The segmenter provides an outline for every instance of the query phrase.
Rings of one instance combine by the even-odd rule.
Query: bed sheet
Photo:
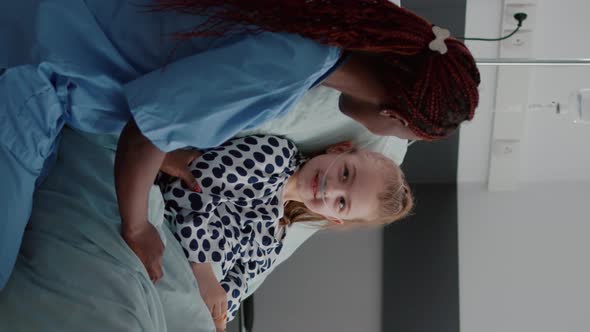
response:
[[[113,177],[114,152],[116,137],[89,135],[65,128],[55,167],[35,195],[33,211],[13,275],[0,295],[0,331],[58,331],[62,332],[95,331],[187,331],[210,332],[215,330],[210,315],[199,294],[196,281],[178,243],[167,228],[161,228],[161,234],[168,239],[163,259],[164,277],[156,286],[152,284],[140,261],[120,237],[120,223]]]

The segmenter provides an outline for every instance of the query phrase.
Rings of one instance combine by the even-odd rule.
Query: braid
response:
[[[389,102],[408,121],[410,129],[425,139],[434,139],[446,136],[456,129],[461,122],[472,119],[478,103],[478,87],[480,79],[473,57],[463,43],[453,38],[445,40],[449,51],[443,55],[429,49],[427,44],[434,39],[431,24],[417,15],[386,0],[190,0],[153,0],[154,4],[148,6],[152,11],[175,11],[195,15],[206,15],[207,19],[190,31],[178,32],[177,37],[183,38],[219,36],[231,33],[259,33],[263,31],[294,33],[319,42],[349,51],[361,52],[374,55],[382,64],[381,79],[395,95]]]

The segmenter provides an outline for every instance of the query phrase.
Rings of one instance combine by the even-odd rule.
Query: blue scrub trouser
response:
[[[45,77],[39,67],[31,66],[20,66],[0,71],[0,239],[0,290],[4,287],[9,278],[15,263],[20,247],[24,231],[31,213],[34,189],[46,174],[57,146],[58,135],[63,126],[63,106],[53,85],[51,77]]]

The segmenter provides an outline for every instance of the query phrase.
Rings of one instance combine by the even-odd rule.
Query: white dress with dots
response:
[[[228,322],[234,318],[238,310],[243,294],[247,292],[249,280],[269,269],[274,263],[282,248],[282,240],[285,235],[285,228],[278,225],[283,215],[281,194],[283,185],[304,161],[292,141],[276,136],[249,136],[231,140],[217,148],[209,150],[189,165],[191,171],[201,186],[203,192],[197,193],[189,189],[177,178],[167,183],[161,183],[169,221],[172,223],[176,238],[180,242],[189,262],[220,264],[223,277],[221,284],[228,295]]]

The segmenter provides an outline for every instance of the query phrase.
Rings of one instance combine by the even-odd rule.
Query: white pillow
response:
[[[364,127],[340,112],[338,106],[339,92],[330,88],[318,86],[307,93],[297,105],[285,116],[266,123],[253,130],[240,133],[239,137],[254,134],[273,134],[282,135],[294,141],[298,147],[303,153],[320,152],[332,144],[351,139],[357,146],[380,152],[389,157],[399,164],[403,161],[406,152],[407,140],[394,137],[384,137],[373,135]]]

